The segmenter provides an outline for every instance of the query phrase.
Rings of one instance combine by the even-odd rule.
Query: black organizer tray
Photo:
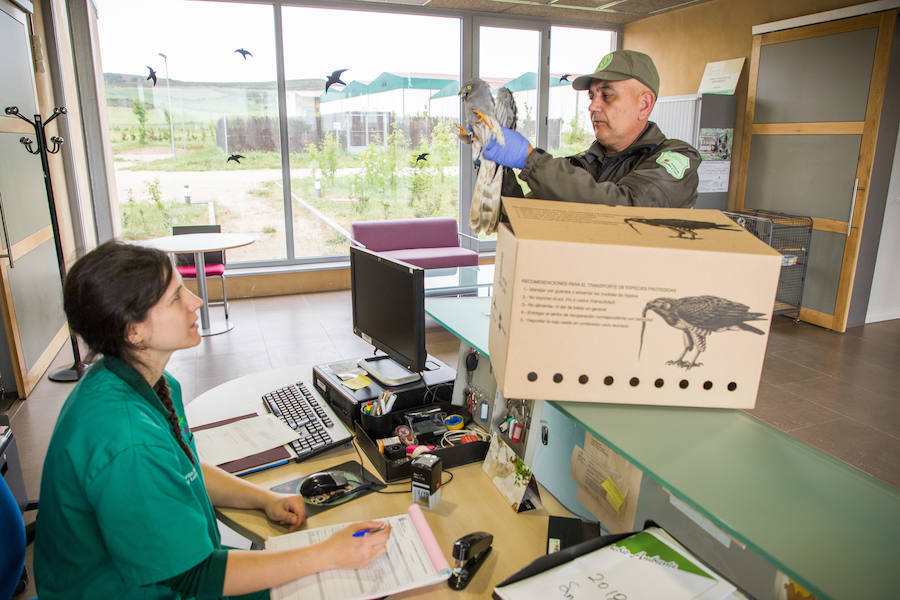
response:
[[[358,445],[369,459],[385,482],[393,482],[411,477],[410,459],[406,458],[394,460],[389,460],[379,452],[376,442],[369,436],[357,420],[354,425]],[[476,441],[445,448],[439,446],[442,433],[430,441],[419,439],[420,444],[435,446],[435,450],[429,452],[442,458],[442,468],[446,469],[483,460],[486,455],[490,445],[489,441]],[[432,405],[440,407],[447,415],[456,414],[464,418],[464,427],[468,427],[471,422],[471,417],[462,407],[443,402],[437,402]],[[408,411],[391,412],[392,418],[392,428],[405,423],[402,415]],[[419,410],[423,407],[414,407],[409,410]]]

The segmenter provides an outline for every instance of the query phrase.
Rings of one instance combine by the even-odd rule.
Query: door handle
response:
[[[848,219],[847,236],[849,237],[851,230],[852,226],[852,222],[855,205],[857,194],[858,183],[859,179],[856,177],[852,191],[851,198],[850,211]]]
[[[10,268],[14,268],[14,263],[10,244],[8,234],[2,200],[2,194],[0,194],[0,223],[2,223],[3,235],[7,251],[6,254],[0,254],[0,258],[5,257],[9,259],[9,264]]]

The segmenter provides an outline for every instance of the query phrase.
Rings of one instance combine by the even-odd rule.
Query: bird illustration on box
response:
[[[251,52],[247,50],[242,48],[239,48],[234,51],[236,53],[240,53],[242,56],[244,60],[246,60],[248,55],[249,56],[253,56]]]
[[[415,162],[417,163],[420,161],[427,161],[427,157],[429,156],[429,153],[425,152],[418,155]]]
[[[760,335],[764,335],[764,331],[746,322],[766,319],[767,313],[749,312],[749,306],[720,297],[706,295],[680,298],[659,298],[649,301],[643,310],[639,354],[639,358],[642,349],[645,327],[648,320],[646,316],[649,311],[655,312],[671,327],[682,330],[685,348],[679,357],[666,363],[687,369],[702,366],[697,360],[700,354],[707,350],[707,339],[709,334],[731,330],[751,332]],[[685,355],[694,350],[693,358],[685,361]]]
[[[570,81],[569,78],[571,75],[570,73],[566,73],[559,77],[559,82],[568,81]]]
[[[148,80],[152,80],[154,87],[157,83],[157,75],[155,70],[149,66],[145,67],[149,70],[149,73],[146,79]]]
[[[505,144],[501,127],[512,129],[516,128],[517,110],[512,93],[506,88],[497,89],[496,100],[492,95],[488,84],[481,79],[475,78],[462,86],[459,92],[467,127],[460,127],[460,141],[472,145],[473,160],[476,166],[476,176],[470,213],[470,224],[474,233],[483,232],[489,234],[496,230],[500,215],[500,198],[503,179],[503,167],[483,157],[483,149],[493,136],[501,146]]]
[[[697,229],[738,231],[742,228],[724,224],[713,222],[668,218],[627,218],[623,221],[628,224],[631,228],[640,233],[633,223],[639,223],[653,226],[666,228],[676,232],[678,236],[669,236],[684,239],[700,239],[697,233]]]
[[[233,161],[241,165],[240,160],[240,159],[245,158],[245,156],[238,154],[232,154],[227,158],[226,163]]]

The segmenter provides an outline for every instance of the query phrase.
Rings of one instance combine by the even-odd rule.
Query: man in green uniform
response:
[[[649,118],[659,91],[659,77],[653,61],[645,54],[630,50],[618,50],[605,56],[592,74],[580,76],[573,81],[573,89],[588,91],[591,120],[596,140],[589,149],[575,156],[554,158],[541,149],[533,148],[525,137],[514,131],[504,129],[504,147],[492,139],[483,152],[486,158],[508,167],[522,169],[519,176],[531,187],[530,198],[613,205],[689,208],[696,203],[700,155],[689,143],[667,138]]]

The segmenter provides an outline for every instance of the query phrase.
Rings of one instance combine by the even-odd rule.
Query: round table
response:
[[[134,241],[138,244],[171,253],[192,253],[194,257],[198,294],[203,302],[200,309],[201,324],[200,331],[201,336],[217,335],[231,330],[235,326],[226,318],[223,324],[213,327],[210,322],[205,269],[204,253],[212,251],[222,251],[249,245],[257,239],[250,234],[230,233],[193,233]]]

